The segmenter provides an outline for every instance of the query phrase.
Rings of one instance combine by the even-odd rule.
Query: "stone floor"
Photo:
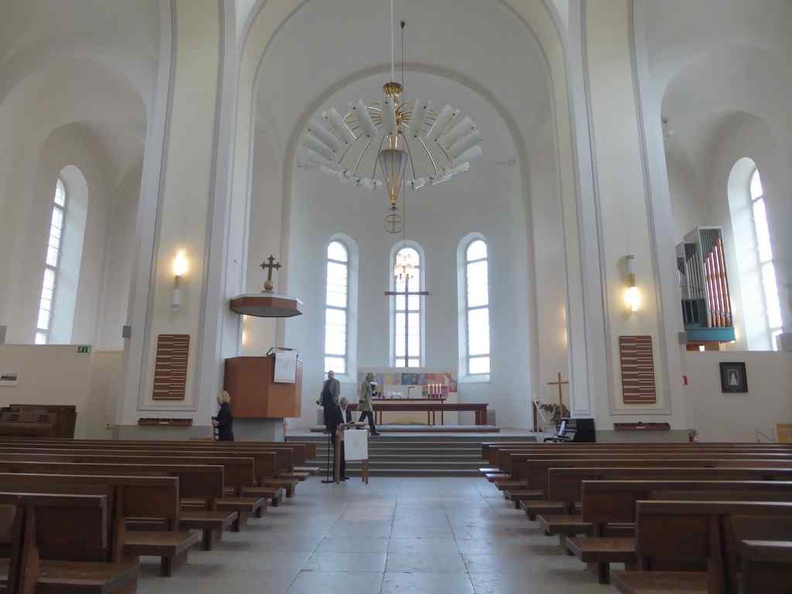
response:
[[[601,586],[576,558],[567,556],[558,546],[557,538],[544,536],[524,514],[510,507],[497,490],[481,478],[375,478],[366,486],[357,479],[341,485],[322,485],[316,476],[299,485],[295,497],[278,508],[270,508],[263,519],[253,519],[242,533],[228,534],[213,552],[191,551],[189,565],[170,578],[157,578],[157,560],[144,558],[138,592],[178,594],[258,593],[265,594],[394,594],[468,594],[616,592],[609,586]]]

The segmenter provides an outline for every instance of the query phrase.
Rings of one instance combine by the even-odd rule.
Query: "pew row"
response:
[[[137,561],[113,561],[112,556],[107,509],[108,500],[105,495],[28,494],[0,492],[0,552],[0,586],[12,594],[31,594],[36,591],[51,594],[97,594],[112,593],[125,594],[136,592],[139,569]]]
[[[110,534],[112,550],[121,551],[123,556],[135,558],[142,555],[160,557],[160,576],[170,576],[175,569],[187,563],[188,550],[201,541],[198,532],[179,531],[180,502],[179,498],[178,477],[136,476],[76,475],[0,473],[0,490],[8,492],[73,494],[102,493],[108,497],[108,513],[111,525]],[[135,518],[155,519],[163,522],[169,528],[164,531],[126,531],[126,520],[133,522]]]
[[[739,590],[740,542],[744,540],[792,540],[792,503],[697,501],[638,501],[636,516],[636,550],[638,570],[617,571],[613,573],[613,583],[619,591],[625,594],[646,594],[665,590],[690,592],[736,594]]]

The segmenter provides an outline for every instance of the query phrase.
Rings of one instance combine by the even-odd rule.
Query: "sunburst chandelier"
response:
[[[379,101],[367,105],[362,99],[351,105],[345,116],[334,108],[321,112],[321,120],[311,119],[302,138],[308,160],[318,165],[321,170],[341,180],[372,190],[384,188],[388,195],[392,216],[396,216],[398,198],[403,189],[416,190],[441,183],[470,168],[470,162],[482,155],[482,135],[471,118],[463,115],[459,109],[446,105],[439,110],[434,109],[432,102],[419,99],[405,101],[403,85],[395,81],[395,36],[393,4],[391,0],[391,81],[383,85],[384,97]],[[405,24],[402,20],[401,27],[403,33]],[[398,232],[395,227],[389,231]]]

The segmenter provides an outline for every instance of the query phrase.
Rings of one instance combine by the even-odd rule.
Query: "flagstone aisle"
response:
[[[609,586],[600,586],[577,559],[567,556],[558,546],[558,538],[545,536],[522,512],[513,509],[493,486],[481,478],[375,478],[367,487],[357,479],[341,485],[322,485],[316,476],[299,485],[295,497],[278,508],[271,508],[262,519],[252,519],[243,533],[228,534],[213,552],[191,551],[190,564],[170,578],[157,578],[155,560],[146,558],[138,591],[143,593],[196,594],[236,593],[287,594],[408,594],[438,593],[445,594],[494,594],[616,592]]]

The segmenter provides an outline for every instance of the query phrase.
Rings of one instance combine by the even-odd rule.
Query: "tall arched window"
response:
[[[61,259],[61,245],[64,232],[64,227],[66,216],[67,199],[66,188],[61,178],[58,178],[53,199],[51,222],[42,286],[35,338],[35,344],[47,344],[49,340],[56,290],[58,271]]]
[[[734,254],[737,265],[746,344],[749,350],[778,350],[778,337],[782,332],[782,317],[772,248],[769,230],[765,195],[761,178],[756,163],[747,157],[737,161],[730,174],[728,182],[728,197],[735,249]]]
[[[758,168],[754,168],[750,182],[750,196],[752,204],[753,226],[755,234],[757,250],[757,255],[761,276],[766,320],[773,350],[778,350],[777,338],[782,332],[782,319],[772,248],[769,231],[764,193]]]
[[[395,253],[391,268],[393,293],[391,327],[393,367],[421,367],[423,361],[422,336],[423,316],[421,296],[409,294],[423,291],[423,272],[421,256],[417,247],[403,246]]]
[[[463,239],[464,253],[460,268],[464,278],[463,293],[460,299],[460,312],[464,318],[461,322],[463,338],[462,345],[464,367],[468,376],[488,377],[491,370],[490,345],[490,334],[488,264],[488,254],[487,245],[483,238]]]
[[[326,371],[332,370],[338,374],[347,374],[348,370],[349,292],[350,264],[349,251],[345,244],[338,240],[334,240],[328,245],[326,257],[326,285],[324,366]]]

